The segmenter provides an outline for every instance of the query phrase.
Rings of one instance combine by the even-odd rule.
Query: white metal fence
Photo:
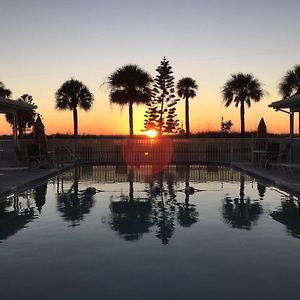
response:
[[[253,150],[262,148],[265,144],[265,141],[258,141],[257,139],[245,138],[177,138],[148,139],[144,138],[125,139],[117,138],[48,138],[48,149],[52,154],[55,163],[60,164],[77,161],[83,163],[104,163],[102,164],[126,163],[130,164],[181,163],[229,162],[253,162]],[[17,159],[14,148],[15,143],[11,140],[0,140],[0,166],[16,163]],[[25,157],[28,143],[33,143],[33,140],[19,140],[18,147]],[[299,161],[300,140],[295,140],[294,145],[294,161]],[[272,138],[267,140],[271,142],[285,143],[288,139],[280,138]]]
[[[199,139],[157,139],[153,140],[149,139],[81,139],[52,139],[48,141],[49,149],[54,152],[57,161],[67,162],[75,158],[69,153],[73,153],[81,163],[89,162],[102,163],[129,163],[133,164],[154,163],[187,163],[210,162],[250,162],[252,158],[253,139]]]

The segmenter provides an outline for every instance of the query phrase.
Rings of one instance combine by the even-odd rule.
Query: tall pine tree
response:
[[[164,57],[160,64],[156,70],[158,73],[154,80],[152,92],[152,98],[151,102],[147,104],[148,108],[145,114],[145,120],[144,124],[146,130],[152,129],[156,129],[159,133],[160,136],[163,133],[173,133],[177,132],[179,124],[179,120],[177,119],[176,108],[175,106],[179,100],[175,96],[175,91],[174,86],[175,86],[172,68],[169,64],[169,61]]]

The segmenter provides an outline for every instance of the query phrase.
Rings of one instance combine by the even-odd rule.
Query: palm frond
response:
[[[189,77],[184,77],[178,81],[176,87],[178,96],[185,99],[190,98],[194,98],[196,95],[196,91],[198,90],[198,86],[195,80]]]
[[[11,96],[12,92],[8,89],[7,89],[3,83],[3,82],[0,81],[0,97],[7,98],[9,98]]]
[[[62,86],[57,90],[56,94],[56,108],[62,110],[68,110],[66,109],[72,110],[78,106],[86,111],[90,109],[94,100],[94,96],[84,84],[80,81],[74,79],[70,79],[62,84]]]
[[[295,65],[293,69],[286,72],[286,73],[279,84],[279,91],[283,98],[285,98],[299,94],[300,94],[300,65]]]
[[[252,106],[251,105],[251,101],[257,102],[261,100],[264,96],[264,92],[261,87],[261,83],[251,74],[236,73],[238,74],[232,74],[230,79],[226,82],[222,89],[222,92],[224,104],[227,107],[234,102],[236,107],[239,106],[241,101],[245,101],[248,107]]]
[[[121,105],[129,104],[130,102],[138,104],[144,104],[148,103],[151,98],[151,90],[150,86],[152,82],[151,76],[145,71],[140,68],[136,65],[125,65],[117,70],[108,77],[107,85],[108,83],[110,90],[109,96],[111,103],[115,103]]]

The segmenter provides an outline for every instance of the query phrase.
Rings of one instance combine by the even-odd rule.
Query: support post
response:
[[[294,129],[294,112],[290,110],[290,149],[289,162],[292,163],[293,159],[293,145]]]
[[[294,135],[294,112],[292,111],[290,111],[290,139],[292,139]]]
[[[17,125],[18,121],[17,118],[17,114],[15,111],[13,114],[13,138],[15,145],[17,142]]]
[[[298,113],[298,136],[300,139],[300,110]]]

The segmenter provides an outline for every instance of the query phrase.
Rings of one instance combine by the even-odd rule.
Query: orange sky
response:
[[[95,101],[92,108],[88,113],[79,109],[79,134],[128,134],[128,107],[124,107],[122,111],[119,106],[110,104],[108,98],[108,93],[102,88],[97,87],[98,94],[95,93]],[[239,110],[233,106],[228,108],[223,107],[220,91],[217,98],[215,94],[200,87],[199,94],[196,98],[190,100],[190,120],[192,132],[215,131],[220,130],[220,123],[222,115],[225,120],[231,120],[234,124],[233,130],[238,132],[240,127]],[[260,118],[264,117],[269,132],[284,133],[289,132],[289,119],[288,115],[280,112],[276,112],[266,106],[272,101],[277,99],[268,95],[259,103],[253,103],[252,107],[246,110],[246,130],[251,131],[256,130]],[[73,133],[72,111],[58,111],[54,109],[54,96],[47,98],[42,96],[38,97],[33,95],[38,106],[38,112],[42,114],[46,129],[47,134],[60,133]],[[143,118],[145,106],[134,106],[134,128],[135,134],[140,134],[143,127]],[[0,134],[12,133],[9,124],[5,122],[4,114],[0,117]],[[179,119],[184,122],[184,102],[182,101],[177,104],[177,111]],[[295,126],[298,126],[298,117],[296,117]]]
[[[300,26],[299,10],[300,2],[292,0],[278,1],[267,0],[239,1],[234,0],[198,1],[136,1],[75,1],[73,6],[63,0],[53,1],[0,1],[0,10],[6,12],[0,17],[1,39],[6,42],[1,44],[0,64],[1,68],[0,79],[13,93],[12,98],[16,99],[24,93],[32,95],[42,116],[48,133],[73,133],[72,112],[55,111],[55,93],[61,84],[72,77],[83,82],[95,96],[95,102],[90,112],[79,111],[79,133],[94,134],[128,134],[128,110],[126,106],[121,114],[118,106],[109,104],[107,87],[102,85],[106,78],[119,67],[126,64],[133,63],[148,71],[153,76],[157,76],[155,71],[164,55],[169,60],[174,72],[175,82],[186,76],[192,77],[199,85],[198,96],[190,101],[190,124],[192,133],[220,129],[221,116],[226,120],[232,120],[234,132],[240,130],[239,110],[235,107],[225,108],[222,103],[221,88],[233,73],[241,72],[253,74],[261,82],[268,93],[260,103],[254,103],[251,109],[246,111],[246,130],[251,131],[256,129],[260,118],[264,116],[269,132],[285,133],[289,132],[289,119],[287,114],[274,111],[267,107],[272,101],[279,100],[278,85],[283,75],[295,65],[300,63],[299,58],[300,40],[296,38],[299,34]],[[143,126],[144,107],[134,107],[134,132],[139,135]],[[0,114],[0,134],[12,132]],[[178,118],[184,122],[184,102],[178,105]],[[294,126],[298,128],[298,118]],[[188,8],[190,13],[183,13]]]

